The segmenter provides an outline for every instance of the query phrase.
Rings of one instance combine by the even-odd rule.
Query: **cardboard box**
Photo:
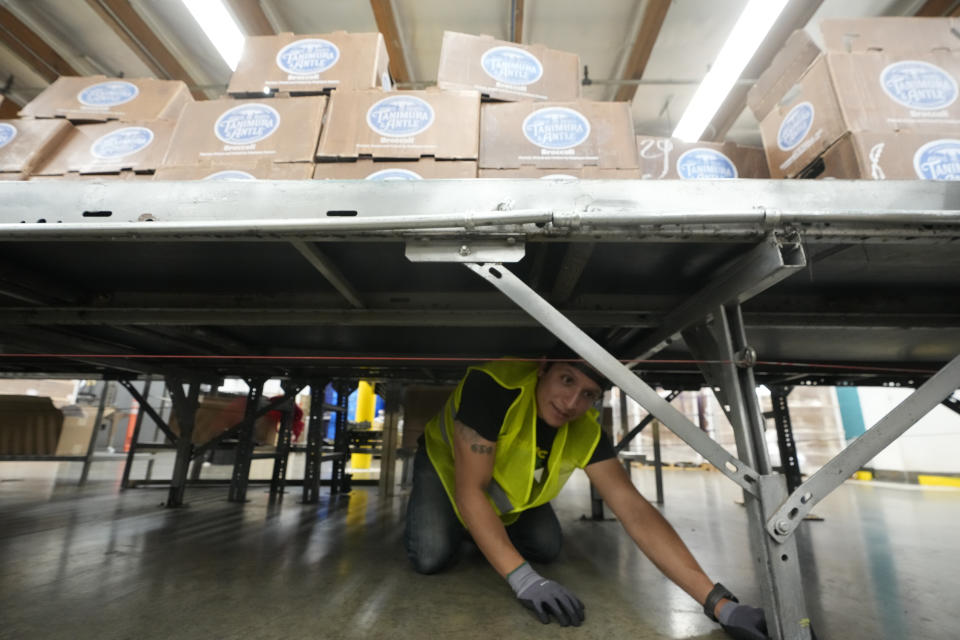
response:
[[[435,179],[469,179],[477,177],[477,161],[449,161],[426,158],[410,161],[373,161],[367,157],[354,162],[336,162],[318,163],[314,168],[313,179],[349,180],[354,179],[381,181]]]
[[[170,143],[175,123],[167,120],[131,123],[114,121],[105,123],[80,125],[76,126],[64,143],[47,162],[36,170],[37,175],[63,175],[73,172],[85,174],[119,173],[126,170],[139,173],[152,172],[159,167]]]
[[[806,34],[799,32],[794,34],[749,94],[748,103],[761,123],[761,131],[772,178],[793,177],[848,131],[890,131],[960,133],[960,103],[957,99],[960,74],[960,39],[953,34],[960,22],[953,19],[915,18],[873,18],[856,20],[826,20],[821,25],[827,50],[819,53]]]
[[[332,89],[370,89],[391,86],[388,69],[389,59],[383,36],[379,33],[349,33],[340,31],[328,34],[298,35],[283,33],[272,36],[253,36],[246,39],[241,58],[231,78],[227,91],[230,95],[239,96],[262,97],[266,93],[286,92],[295,93],[318,93]]]
[[[522,167],[515,169],[480,169],[478,173],[480,178],[512,179],[522,178],[535,179],[576,180],[581,179],[641,179],[641,173],[639,169],[607,169],[589,166],[578,168],[556,169],[547,169],[532,167]]]
[[[636,136],[642,179],[724,179],[747,178],[769,178],[769,173],[763,149],[738,145],[732,142],[718,143],[701,142],[687,143],[675,139],[646,136]]]
[[[201,445],[213,439],[243,420],[245,414],[246,400],[245,396],[209,395],[200,398],[191,439],[193,445]],[[279,421],[268,414],[258,419],[254,426],[254,441],[260,444],[275,445]],[[174,434],[180,435],[179,422],[174,411],[169,418],[168,425]],[[260,405],[265,407],[266,401],[262,400]]]
[[[0,454],[41,455],[54,455],[62,428],[63,414],[55,408],[50,398],[30,395],[0,395]]]
[[[536,103],[532,102],[488,103],[482,105],[479,168],[484,169],[531,167],[563,169],[593,166],[609,169],[638,169],[638,159],[629,104],[625,102],[603,102],[579,100],[571,102]]]
[[[151,78],[124,79],[101,76],[61,76],[21,110],[20,117],[49,118],[66,118],[75,122],[101,122],[112,120],[126,122],[162,119],[176,119],[187,104],[193,103],[193,99],[185,83],[179,81],[159,80]]]
[[[56,448],[55,455],[62,456],[86,456],[98,412],[98,407],[74,405],[68,405],[61,409],[64,417],[62,430]],[[106,407],[103,416],[103,420],[113,419],[116,409]]]
[[[388,93],[369,90],[365,91],[337,91],[332,95],[317,155],[317,160],[368,157],[379,159],[408,159],[428,156],[447,160],[477,160],[478,150],[480,97],[477,91],[404,91]]]
[[[228,163],[181,166],[161,167],[153,176],[154,180],[301,180],[311,179],[313,172],[313,163],[274,163],[267,161],[246,161],[239,159]]]
[[[280,98],[257,101],[241,101],[226,99],[196,102],[186,108],[178,122],[169,151],[163,162],[163,166],[183,166],[210,163],[222,163],[231,159],[266,160],[275,163],[312,162],[318,139],[327,98],[322,96],[295,98]]]
[[[844,136],[797,177],[804,178],[866,179],[879,180],[896,179],[903,180],[934,180],[949,181],[960,180],[960,139],[934,134],[877,132],[853,132]]]
[[[64,120],[44,120],[18,119],[16,120],[0,120],[0,173],[29,175],[36,167],[44,162],[64,141],[73,127],[70,123]]]
[[[443,35],[437,79],[437,86],[442,89],[470,89],[479,91],[485,98],[508,101],[570,101],[580,99],[580,60],[577,54],[550,49],[542,45],[526,45],[497,40],[485,35],[478,36],[446,31]]]

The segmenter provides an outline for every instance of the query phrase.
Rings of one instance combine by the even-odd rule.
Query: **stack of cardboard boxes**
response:
[[[127,179],[148,178],[160,165],[166,153],[176,121],[182,110],[194,100],[183,82],[151,79],[112,79],[101,76],[81,77],[63,77],[59,78],[20,112],[21,119],[8,124],[36,128],[45,125],[51,128],[47,147],[51,152],[42,152],[42,145],[36,150],[44,159],[29,170],[32,179],[77,178],[94,176],[99,179]]]
[[[855,20],[828,20],[820,24],[826,50],[821,50],[804,31],[796,31],[748,95],[748,103],[759,120],[771,176],[775,178],[921,179],[960,180],[960,103],[957,99],[960,73],[960,20],[947,18],[876,18]]]
[[[169,152],[156,176],[160,180],[219,179],[308,179],[312,177],[316,150],[330,94],[389,86],[388,59],[383,37],[378,33],[336,33],[299,36],[289,33],[248,38],[240,60],[228,87],[229,98],[195,103],[185,110],[178,124]]]
[[[738,145],[731,142],[717,143],[705,142],[687,143],[674,139],[638,135],[636,139],[639,156],[641,179],[705,179],[770,178],[763,149]]]
[[[443,38],[437,86],[443,90],[477,90],[484,100],[480,112],[478,176],[482,178],[534,178],[563,176],[593,178],[633,178],[640,176],[629,104],[591,101],[580,99],[579,58],[575,54],[552,50],[538,45],[523,45],[495,40],[489,37],[446,32]]]

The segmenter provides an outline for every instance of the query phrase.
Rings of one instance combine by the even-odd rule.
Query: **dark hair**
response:
[[[562,342],[558,342],[550,351],[547,355],[546,369],[548,369],[554,364],[558,362],[562,362],[571,366],[579,370],[600,386],[602,390],[606,391],[612,387],[612,383],[602,374],[585,361],[575,352]]]

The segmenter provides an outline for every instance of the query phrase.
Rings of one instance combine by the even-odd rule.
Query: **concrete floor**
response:
[[[186,508],[171,510],[160,507],[167,493],[159,488],[118,491],[119,462],[95,464],[92,480],[83,490],[75,487],[79,464],[0,464],[0,638],[187,638],[390,638],[664,638],[721,639],[727,636],[703,616],[698,605],[671,584],[640,554],[615,522],[580,521],[588,507],[586,478],[579,473],[555,503],[566,537],[560,561],[540,571],[568,586],[587,604],[587,621],[581,628],[544,627],[516,602],[508,587],[487,565],[475,547],[465,545],[462,560],[449,572],[435,576],[418,576],[407,565],[400,538],[406,495],[380,500],[376,488],[361,488],[332,500],[325,489],[319,505],[301,505],[297,488],[273,505],[263,488],[251,488],[248,504],[226,503],[226,488],[188,488]],[[810,612],[821,640],[940,640],[960,637],[955,616],[959,608],[960,491],[849,482],[814,509],[825,521],[805,523],[801,545],[808,579]],[[665,512],[711,576],[735,590],[744,601],[760,602],[745,544],[745,516],[736,487],[717,472],[667,470]],[[645,495],[654,496],[652,470],[635,467],[633,477]]]

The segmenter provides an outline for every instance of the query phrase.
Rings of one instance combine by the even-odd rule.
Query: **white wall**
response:
[[[867,466],[884,470],[941,473],[960,473],[960,415],[943,406],[937,406],[877,456]],[[858,392],[865,424],[869,429],[911,393],[912,389],[878,387],[859,387]]]

